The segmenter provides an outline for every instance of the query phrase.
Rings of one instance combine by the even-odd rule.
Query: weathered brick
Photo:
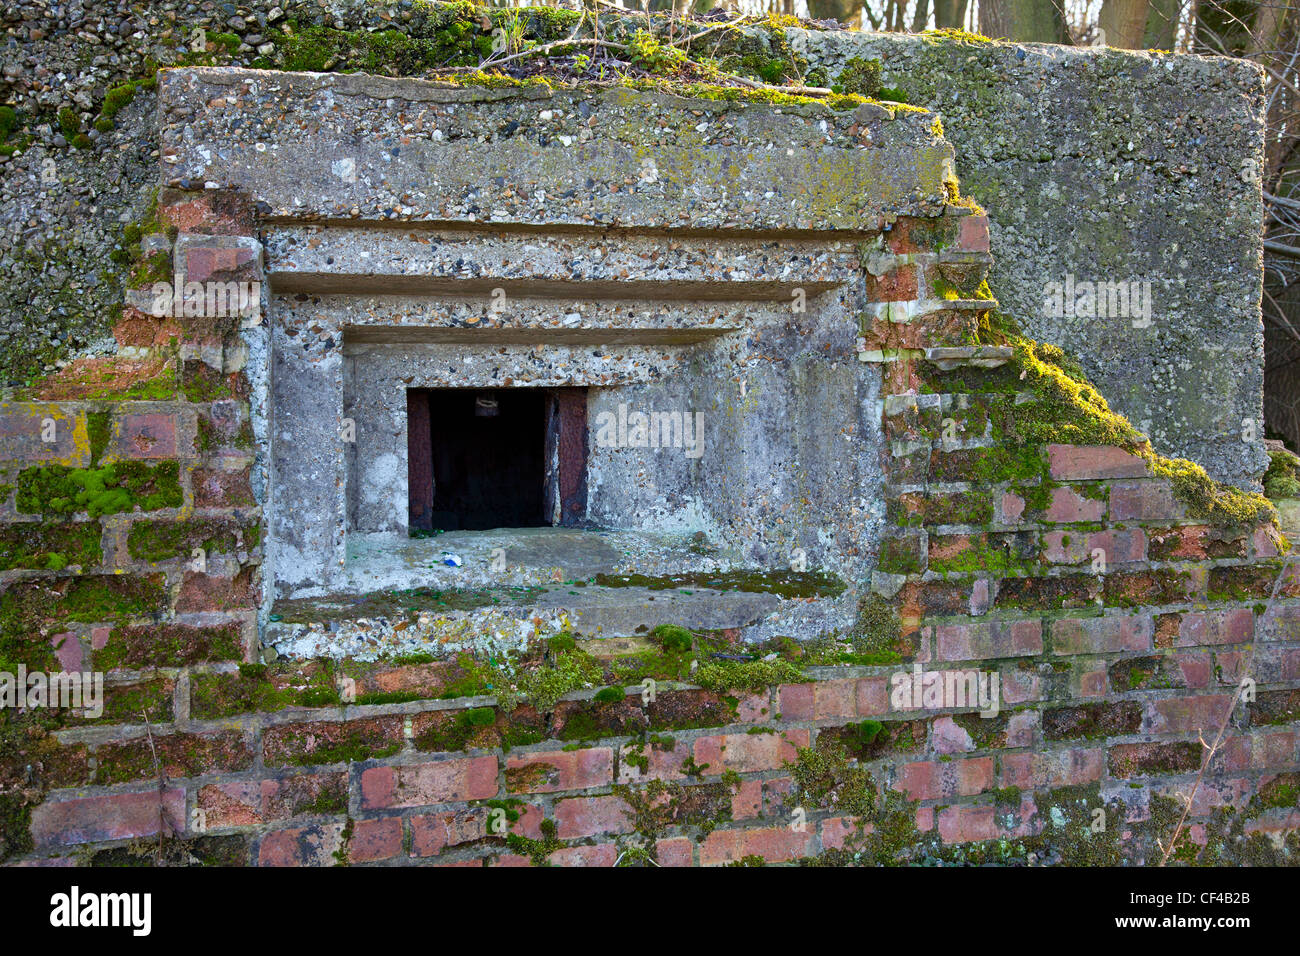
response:
[[[1024,497],[1011,493],[1003,493],[1000,497],[996,519],[996,523],[1003,525],[1012,525],[1020,523],[1024,514],[1026,503]]]
[[[36,848],[41,849],[78,844],[156,836],[163,825],[170,835],[185,833],[185,792],[183,788],[168,787],[160,791],[155,787],[140,793],[110,794],[64,800],[46,800],[33,809],[31,819],[31,833]]]
[[[0,403],[0,460],[20,462],[57,462],[74,467],[87,465],[89,445],[85,438],[85,419],[75,413],[56,405],[37,406]]]
[[[385,809],[437,804],[494,797],[497,792],[497,758],[492,755],[419,764],[367,768],[360,777],[362,804],[364,809]]]
[[[570,751],[548,751],[508,757],[506,768],[506,788],[513,793],[541,793],[565,790],[579,790],[608,785],[613,782],[613,751],[607,747]]]
[[[824,719],[855,716],[857,712],[857,682],[853,679],[818,681],[810,685],[813,689],[814,701],[814,709],[813,718],[819,720]]]
[[[124,414],[115,421],[108,447],[109,458],[146,460],[169,459],[189,454],[192,449],[181,447],[178,436],[179,427],[176,413],[150,412]]]
[[[1277,557],[1280,553],[1281,541],[1279,535],[1279,529],[1272,525],[1263,525],[1253,530],[1251,537],[1251,543],[1254,556],[1261,558]]]
[[[694,742],[693,758],[697,766],[708,766],[708,775],[716,775],[728,770],[745,773],[779,769],[787,762],[796,760],[796,747],[808,747],[810,740],[809,730],[791,728],[782,733],[744,734],[732,734],[701,737]]]
[[[552,866],[567,867],[612,867],[620,854],[616,844],[606,843],[592,846],[577,846],[561,848],[553,852],[547,860]]]
[[[1104,531],[1086,534],[1057,531],[1043,534],[1044,560],[1056,564],[1075,564],[1085,562],[1091,563],[1099,559],[1103,563],[1103,567],[1145,561],[1146,537],[1142,529],[1121,530],[1111,529]]]
[[[1192,612],[1182,614],[1177,646],[1182,647],[1247,643],[1254,638],[1254,614],[1250,608],[1236,608],[1222,611]]]
[[[1149,532],[1150,542],[1150,559],[1161,561],[1218,559],[1246,557],[1245,538],[1239,534],[1227,534],[1204,525],[1183,525],[1178,527],[1153,529]]]
[[[184,251],[185,282],[201,282],[258,281],[260,277],[260,265],[256,240],[233,238],[224,240],[217,239],[205,241],[202,245],[192,243]]]
[[[990,252],[990,236],[989,221],[987,216],[968,216],[961,220],[958,233],[958,247],[961,251],[970,252]]]
[[[974,795],[991,788],[994,780],[994,765],[992,757],[979,757],[967,759],[944,761],[925,761],[906,764],[900,768],[894,788],[906,792],[911,799],[932,800]]]
[[[282,867],[289,866],[333,866],[344,847],[344,822],[334,822],[273,831],[263,836],[258,850],[258,865]]]
[[[888,713],[890,709],[889,695],[889,681],[884,677],[870,677],[859,679],[856,683],[856,707],[858,716],[876,716]]]
[[[870,823],[864,823],[859,817],[834,817],[821,821],[821,840],[823,849],[842,849],[855,843],[861,837],[871,833],[874,828]]]
[[[1148,465],[1143,459],[1124,450],[1113,446],[1048,445],[1051,478],[1060,481],[1137,478],[1147,477],[1149,473]]]
[[[813,719],[815,710],[815,698],[814,685],[809,683],[780,685],[778,692],[778,712],[782,721],[800,721]]]
[[[196,612],[228,612],[256,610],[257,600],[253,586],[253,569],[247,567],[232,579],[186,571],[176,606],[177,613]]]
[[[1044,518],[1048,522],[1063,523],[1098,522],[1104,517],[1106,509],[1106,501],[1084,496],[1069,487],[1057,487],[1052,489],[1050,502]]]
[[[1002,783],[1004,787],[1015,786],[1025,790],[1030,790],[1042,787],[1056,787],[1090,783],[1100,779],[1105,771],[1105,751],[1098,748],[1077,748],[1059,751],[1007,754],[1002,757]]]
[[[763,788],[762,781],[758,779],[745,779],[736,789],[731,798],[731,814],[733,820],[751,819],[762,814],[763,802]]]
[[[348,804],[348,772],[343,770],[323,773],[299,773],[261,781],[261,801],[262,813],[267,820],[287,819],[304,814],[338,814],[346,811]]]
[[[1260,619],[1259,628],[1263,641],[1281,641],[1300,642],[1300,604],[1273,604]]]
[[[656,841],[656,847],[657,861],[661,867],[689,867],[693,865],[693,841],[684,837],[678,837]]]
[[[223,470],[207,468],[196,469],[192,476],[192,486],[195,498],[195,507],[203,508],[251,507],[256,504],[250,485],[250,469],[245,467],[238,470]]]
[[[983,659],[1038,655],[1042,650],[1042,623],[1039,618],[1025,620],[938,625],[933,628],[936,640],[935,659],[942,661]]]
[[[909,581],[899,593],[900,615],[906,620],[909,616],[917,619],[929,615],[941,616],[965,613],[970,605],[970,583],[959,581],[944,581],[934,580],[925,582]]]
[[[1041,678],[1036,672],[1010,667],[1005,667],[1000,670],[1001,679],[1000,683],[1003,703],[1013,705],[1042,699]]]
[[[1151,481],[1119,482],[1110,485],[1109,518],[1115,521],[1127,521],[1134,520],[1145,521],[1176,520],[1185,516],[1185,507],[1174,497],[1168,482],[1152,480]]]
[[[205,190],[197,194],[185,193],[161,196],[158,208],[159,216],[162,221],[184,233],[211,235],[232,235],[253,236],[257,234],[259,217],[252,201],[234,190]]]
[[[1192,697],[1159,699],[1148,702],[1143,733],[1209,733],[1217,731],[1235,698],[1227,695],[1206,695]]]
[[[411,856],[422,857],[437,855],[447,848],[475,842],[486,839],[493,835],[489,830],[491,809],[484,807],[474,807],[455,811],[411,816],[412,843]],[[520,832],[512,827],[508,832]]]
[[[356,822],[348,847],[348,860],[353,863],[373,862],[395,857],[402,853],[403,833],[403,825],[400,817],[390,817],[378,819],[362,820]]]
[[[558,838],[566,840],[577,839],[602,834],[618,834],[631,832],[633,828],[626,803],[619,796],[585,796],[558,800],[554,810]]]
[[[937,826],[941,839],[946,843],[970,842],[994,839],[998,835],[995,819],[995,808],[991,806],[955,806],[943,808],[938,814]]]
[[[916,267],[911,264],[890,270],[879,277],[867,273],[866,277],[868,301],[877,302],[915,300],[918,296],[918,279]]]
[[[1111,775],[1123,778],[1160,774],[1193,772],[1199,769],[1205,749],[1198,742],[1160,742],[1125,744],[1113,746],[1108,750]]]
[[[815,828],[809,825],[802,833],[787,827],[713,830],[699,846],[700,866],[713,866],[737,861],[746,856],[760,856],[771,863],[788,861],[811,855],[814,847]]]
[[[1077,706],[1057,707],[1044,709],[1041,714],[1043,735],[1046,739],[1054,740],[1119,736],[1135,734],[1140,731],[1143,717],[1142,707],[1135,701],[1110,702]]]
[[[670,781],[683,780],[688,776],[682,768],[683,763],[690,754],[689,745],[683,742],[675,745],[673,749],[663,749],[657,745],[643,746],[635,744],[625,745],[620,755],[617,783],[637,783],[651,780]]]
[[[1085,663],[1075,663],[1074,672],[1077,677],[1077,695],[1082,698],[1104,697],[1109,693],[1108,682],[1108,674],[1104,661],[1092,661]]]
[[[1153,620],[1147,615],[1113,614],[1100,617],[1084,618],[1064,618],[1054,621],[1051,626],[1052,652],[1059,655],[1096,654],[1120,651],[1140,651],[1152,649]]]

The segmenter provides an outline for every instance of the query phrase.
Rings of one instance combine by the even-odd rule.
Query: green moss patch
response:
[[[692,588],[757,593],[770,593],[787,598],[834,597],[843,593],[848,586],[836,575],[824,572],[778,571],[688,572],[676,575],[652,576],[636,574],[613,575],[601,573],[595,576],[593,583],[601,587],[637,587],[655,590],[688,589]]]
[[[128,553],[134,558],[151,562],[157,562],[181,558],[189,560],[194,549],[201,549],[206,553],[234,553],[242,546],[250,548],[256,545],[246,544],[243,528],[231,519],[203,518],[180,521],[152,520],[135,521],[131,526],[127,541]]]
[[[1078,364],[1068,359],[1059,347],[1036,343],[1012,330],[1004,316],[983,319],[979,335],[984,344],[1009,345],[1014,348],[1013,360],[1003,367],[1018,389],[1033,399],[993,408],[994,434],[1008,451],[1019,446],[1037,452],[1048,444],[1120,446],[1148,461],[1155,476],[1169,481],[1176,498],[1186,506],[1189,515],[1223,527],[1238,527],[1276,520],[1276,511],[1265,497],[1213,481],[1199,465],[1183,459],[1171,459],[1155,454],[1146,440],[1124,417],[1113,412],[1098,391],[1084,378]],[[1001,477],[986,471],[963,480],[984,480]]]
[[[98,468],[82,469],[56,465],[27,468],[19,473],[17,481],[16,509],[23,514],[68,515],[85,512],[92,518],[136,510],[149,511],[182,506],[183,496],[179,482],[179,464],[174,461],[165,461],[155,465],[129,461],[115,463]]]
[[[339,705],[340,700],[334,677],[333,661],[324,660],[297,667],[286,665],[276,667],[260,664],[240,664],[237,673],[196,674],[191,677],[191,714],[197,719],[216,719],[251,712],[274,712],[290,706],[319,707]]]
[[[88,575],[56,581],[30,581],[13,583],[0,594],[0,670],[13,671],[20,661],[30,669],[47,669],[54,658],[48,639],[54,628],[69,623],[127,623],[131,620],[155,614],[165,603],[167,595],[162,576]]]
[[[101,542],[102,528],[99,522],[66,523],[62,522],[44,522],[5,525],[0,531],[0,570],[25,569],[38,569],[58,571],[70,566],[78,567],[84,571],[91,569],[102,560]]]
[[[1269,450],[1270,464],[1262,479],[1265,495],[1272,500],[1300,498],[1300,458],[1286,449]]]
[[[198,628],[172,624],[117,627],[113,629],[104,648],[94,652],[95,669],[106,671],[121,668],[140,669],[150,667],[180,667],[209,662],[235,660],[242,657],[242,640],[238,625],[230,624],[215,628]]]

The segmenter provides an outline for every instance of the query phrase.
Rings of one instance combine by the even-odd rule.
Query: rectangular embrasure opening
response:
[[[409,526],[412,533],[443,531],[578,525],[585,515],[586,427],[586,389],[575,388],[557,389],[525,388],[479,389],[408,389],[408,436]]]

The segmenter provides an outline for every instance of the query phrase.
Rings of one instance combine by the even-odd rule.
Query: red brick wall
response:
[[[557,739],[503,749],[512,721],[557,731],[592,695],[562,703],[549,724],[536,714],[495,715],[459,752],[429,751],[424,732],[487,700],[436,700],[438,664],[388,668],[383,690],[422,690],[426,699],[380,706],[273,707],[257,697],[214,712],[207,691],[254,658],[261,535],[252,491],[248,393],[235,327],[127,312],[118,328],[125,355],[86,361],[33,387],[30,401],[0,408],[0,446],[8,469],[1,518],[11,547],[34,540],[37,516],[17,511],[18,473],[42,463],[94,466],[94,415],[108,412],[109,434],[99,461],[177,462],[178,497],[150,510],[103,515],[89,531],[98,555],[60,569],[7,570],[0,619],[8,659],[109,671],[109,705],[104,719],[34,727],[5,751],[4,782],[24,795],[5,810],[26,833],[9,837],[12,858],[45,863],[112,853],[161,832],[199,860],[262,865],[397,863],[606,866],[650,852],[661,866],[788,861],[856,847],[885,820],[846,811],[849,791],[800,792],[796,780],[820,744],[843,739],[848,724],[879,720],[884,735],[856,758],[917,828],[907,846],[959,860],[963,845],[1001,839],[1051,860],[1064,816],[1101,809],[1118,854],[1148,862],[1173,832],[1166,807],[1192,791],[1205,749],[1229,712],[1227,731],[1192,802],[1190,841],[1212,842],[1212,812],[1225,805],[1241,811],[1246,833],[1296,834],[1300,810],[1271,801],[1300,770],[1300,576],[1285,579],[1278,604],[1265,612],[1277,574],[1278,537],[1270,524],[1230,529],[1189,518],[1167,483],[1151,477],[1147,461],[1119,448],[1037,447],[1054,487],[1038,493],[987,471],[979,410],[989,395],[946,390],[935,370],[1000,367],[1011,350],[969,344],[980,304],[939,293],[939,273],[969,280],[988,248],[986,222],[976,217],[896,224],[886,249],[902,259],[866,283],[873,299],[915,306],[863,324],[862,354],[882,371],[892,557],[874,583],[901,620],[899,665],[811,670],[811,680],[726,699],[709,691],[667,688],[647,707],[632,695],[620,707],[619,734],[573,743]],[[229,197],[177,197],[162,219],[210,242],[188,246],[189,276],[261,280],[247,240],[257,228],[249,212]],[[890,678],[916,664],[997,672],[1003,711],[988,722],[965,711],[894,708]],[[181,391],[158,401],[103,397],[172,375]],[[276,670],[276,687],[315,680],[314,663]],[[39,523],[52,538],[90,523],[63,513]],[[955,442],[941,438],[945,417],[972,424]],[[689,710],[693,726],[642,734]],[[1241,676],[1257,681],[1253,702],[1235,701]],[[191,569],[192,548],[206,547],[206,571]],[[56,441],[41,442],[42,419],[56,421]],[[1092,570],[1093,549],[1105,551],[1106,572]]]

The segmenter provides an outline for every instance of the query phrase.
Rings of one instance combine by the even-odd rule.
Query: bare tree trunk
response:
[[[917,0],[916,6],[913,17],[911,31],[915,33],[921,32],[926,29],[929,15],[929,5],[928,0]]]
[[[981,33],[992,38],[1005,38],[1022,42],[1037,42],[1064,43],[1067,39],[1063,15],[1051,0],[981,0],[979,7],[979,29]]]
[[[1251,33],[1251,39],[1248,55],[1253,57],[1270,52],[1278,52],[1281,37],[1289,9],[1289,3],[1284,3],[1279,0],[1265,0],[1257,9]]]
[[[1182,6],[1181,0],[1149,0],[1149,9],[1144,38],[1144,47],[1148,49],[1173,50],[1175,45]]]
[[[1149,12],[1149,0],[1104,0],[1099,17],[1099,24],[1105,44],[1114,48],[1131,49],[1141,48],[1144,44],[1146,24]]]
[[[935,13],[936,27],[940,29],[950,28],[955,29],[964,29],[967,6],[967,0],[935,0]]]

